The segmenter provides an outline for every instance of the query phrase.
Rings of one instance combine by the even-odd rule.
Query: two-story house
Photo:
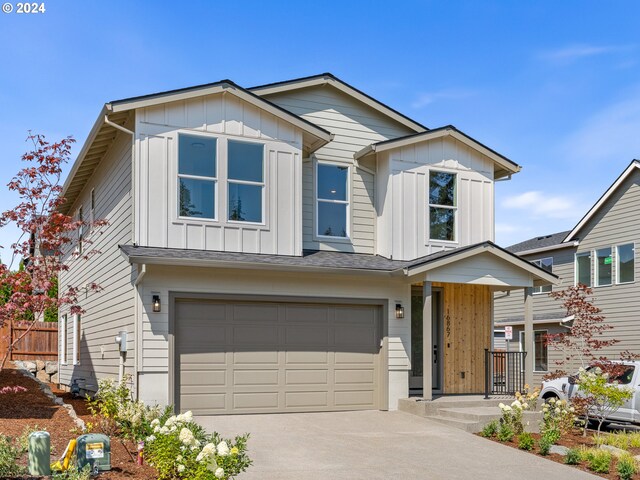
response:
[[[595,303],[602,311],[606,323],[614,328],[603,332],[603,339],[616,339],[620,342],[605,349],[600,353],[610,358],[619,358],[621,352],[626,350],[640,354],[640,331],[637,324],[640,319],[640,284],[635,282],[640,276],[640,268],[635,261],[635,247],[640,241],[640,161],[634,160],[572,230],[533,238],[512,246],[507,249],[559,276],[560,280],[558,285],[537,287],[533,294],[534,316],[534,365],[536,382],[540,382],[545,374],[558,369],[558,362],[562,360],[562,352],[547,345],[545,335],[566,332],[571,322],[560,302],[550,297],[549,292],[580,283],[593,288]],[[504,330],[504,326],[512,325],[513,339],[501,345],[515,352],[524,348],[523,318],[516,291],[495,294],[495,311],[496,331]],[[576,368],[570,365],[562,368]]]
[[[228,81],[109,102],[103,107],[64,185],[67,211],[83,218],[104,218],[110,223],[99,233],[86,232],[101,253],[85,263],[68,257],[70,269],[60,279],[61,285],[97,281],[104,291],[82,298],[83,316],[60,311],[61,383],[68,385],[78,377],[91,389],[101,377],[130,373],[139,399],[171,405],[197,414],[324,411],[358,409],[392,409],[413,390],[428,399],[435,393],[479,393],[484,387],[483,353],[492,344],[492,291],[535,287],[554,282],[557,277],[494,244],[494,184],[521,170],[517,164],[451,126],[434,129],[427,128],[329,74],[321,75],[246,89]],[[531,297],[525,294],[521,303],[530,314]]]

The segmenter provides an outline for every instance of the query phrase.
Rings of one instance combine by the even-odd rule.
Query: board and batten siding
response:
[[[89,220],[91,212],[91,192],[93,188],[95,201],[94,219],[105,219],[109,224],[85,235],[92,243],[84,248],[101,252],[87,260],[67,257],[63,260],[68,264],[70,270],[60,273],[59,282],[61,291],[68,285],[79,287],[94,282],[101,286],[101,292],[82,291],[78,297],[80,306],[87,312],[81,316],[81,339],[79,347],[80,365],[74,365],[72,356],[74,329],[73,317],[66,308],[60,308],[60,316],[67,314],[66,343],[68,363],[64,363],[64,352],[60,357],[60,383],[69,386],[74,378],[86,379],[80,385],[86,384],[96,391],[98,379],[109,377],[117,378],[119,365],[119,351],[114,339],[120,330],[128,331],[128,353],[125,369],[126,373],[133,375],[135,350],[134,291],[131,281],[131,266],[121,254],[118,245],[132,242],[131,194],[131,138],[123,132],[119,134],[94,173],[88,180],[79,198],[70,211],[74,216],[82,204],[84,219]]]
[[[410,346],[410,314],[403,319],[395,319],[395,303],[410,304],[410,286],[400,280],[380,279],[342,275],[326,275],[208,268],[166,267],[148,265],[145,277],[139,287],[138,313],[142,322],[141,353],[139,380],[141,399],[147,402],[165,404],[169,401],[168,364],[169,307],[169,292],[201,293],[221,295],[269,295],[295,297],[341,298],[351,300],[357,305],[357,299],[383,300],[388,302],[388,332],[383,332],[388,348],[389,392],[389,408],[397,409],[397,399],[406,397],[408,389],[408,377]],[[161,313],[152,313],[152,296],[158,294],[163,306]]]
[[[398,260],[409,260],[441,251],[494,239],[494,186],[492,161],[455,139],[439,138],[430,141],[391,150],[378,155],[378,209],[379,215],[377,232],[378,254]],[[457,175],[457,185],[456,242],[442,242],[429,239],[428,226],[428,192],[429,174],[431,170],[449,172]]]
[[[354,166],[354,154],[370,144],[389,139],[396,138],[415,132],[392,120],[375,110],[332,87],[327,85],[308,88],[265,96],[268,100],[292,112],[331,132],[334,136],[333,141],[317,150],[310,159],[305,159],[303,173],[303,245],[305,249],[320,250],[332,250],[371,254],[376,253],[375,242],[376,213],[375,206],[375,176],[364,169]],[[351,166],[351,179],[350,238],[348,242],[317,239],[315,228],[315,171],[314,164],[315,160],[333,162]]]
[[[137,236],[140,244],[147,246],[287,255],[302,255],[302,131],[288,123],[245,102],[230,94],[221,93],[137,110],[136,142],[139,153],[137,220]],[[178,164],[177,157],[179,132],[217,137],[217,220],[178,217]],[[226,183],[227,159],[225,139],[255,141],[265,145],[265,169],[264,224],[255,224],[227,221],[227,187]]]

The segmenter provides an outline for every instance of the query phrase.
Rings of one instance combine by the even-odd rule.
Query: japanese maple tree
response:
[[[47,313],[56,312],[60,307],[68,306],[71,313],[83,313],[78,304],[78,295],[86,290],[97,291],[101,288],[93,282],[87,285],[57,285],[58,275],[70,267],[62,259],[70,255],[85,260],[100,252],[90,248],[91,240],[82,234],[90,228],[98,229],[107,223],[103,220],[87,221],[63,213],[64,199],[61,184],[62,166],[69,160],[74,139],[70,136],[54,143],[47,142],[44,136],[30,133],[27,139],[34,147],[21,157],[25,165],[7,185],[9,190],[17,194],[19,201],[17,205],[0,214],[0,228],[13,224],[19,229],[20,237],[10,246],[11,262],[0,264],[0,290],[3,294],[0,303],[0,327],[7,321],[26,321],[28,326],[19,336],[9,343],[6,355],[0,361],[0,371],[17,343],[30,332],[35,320],[42,318]],[[76,248],[79,242],[83,243],[83,248]],[[21,268],[15,268],[17,263],[21,263]]]

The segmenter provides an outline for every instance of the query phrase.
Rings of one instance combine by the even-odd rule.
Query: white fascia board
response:
[[[526,256],[534,254],[549,252],[556,250],[560,250],[566,248],[573,247],[577,247],[580,242],[578,241],[573,241],[544,247],[536,248],[518,252],[513,252],[519,256]]]
[[[145,98],[133,99],[130,101],[117,101],[106,105],[109,111],[113,113],[141,108],[144,108],[174,101],[186,100],[197,97],[202,96],[220,93],[230,87],[226,85],[216,85],[200,89],[196,88],[181,92],[153,95]]]

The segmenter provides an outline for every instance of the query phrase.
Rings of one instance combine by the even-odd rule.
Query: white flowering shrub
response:
[[[542,407],[542,420],[540,423],[540,430],[541,434],[548,432],[557,432],[558,437],[570,432],[575,426],[577,419],[575,407],[565,400],[559,400],[555,398],[550,398]]]
[[[153,420],[151,424],[153,432],[145,439],[144,454],[149,464],[156,468],[159,480],[182,479],[213,480],[234,478],[249,467],[251,463],[246,451],[248,435],[239,436],[233,441],[223,439],[216,433],[209,435],[198,425],[194,423],[191,411],[182,414],[170,416],[165,415],[161,418]]]

